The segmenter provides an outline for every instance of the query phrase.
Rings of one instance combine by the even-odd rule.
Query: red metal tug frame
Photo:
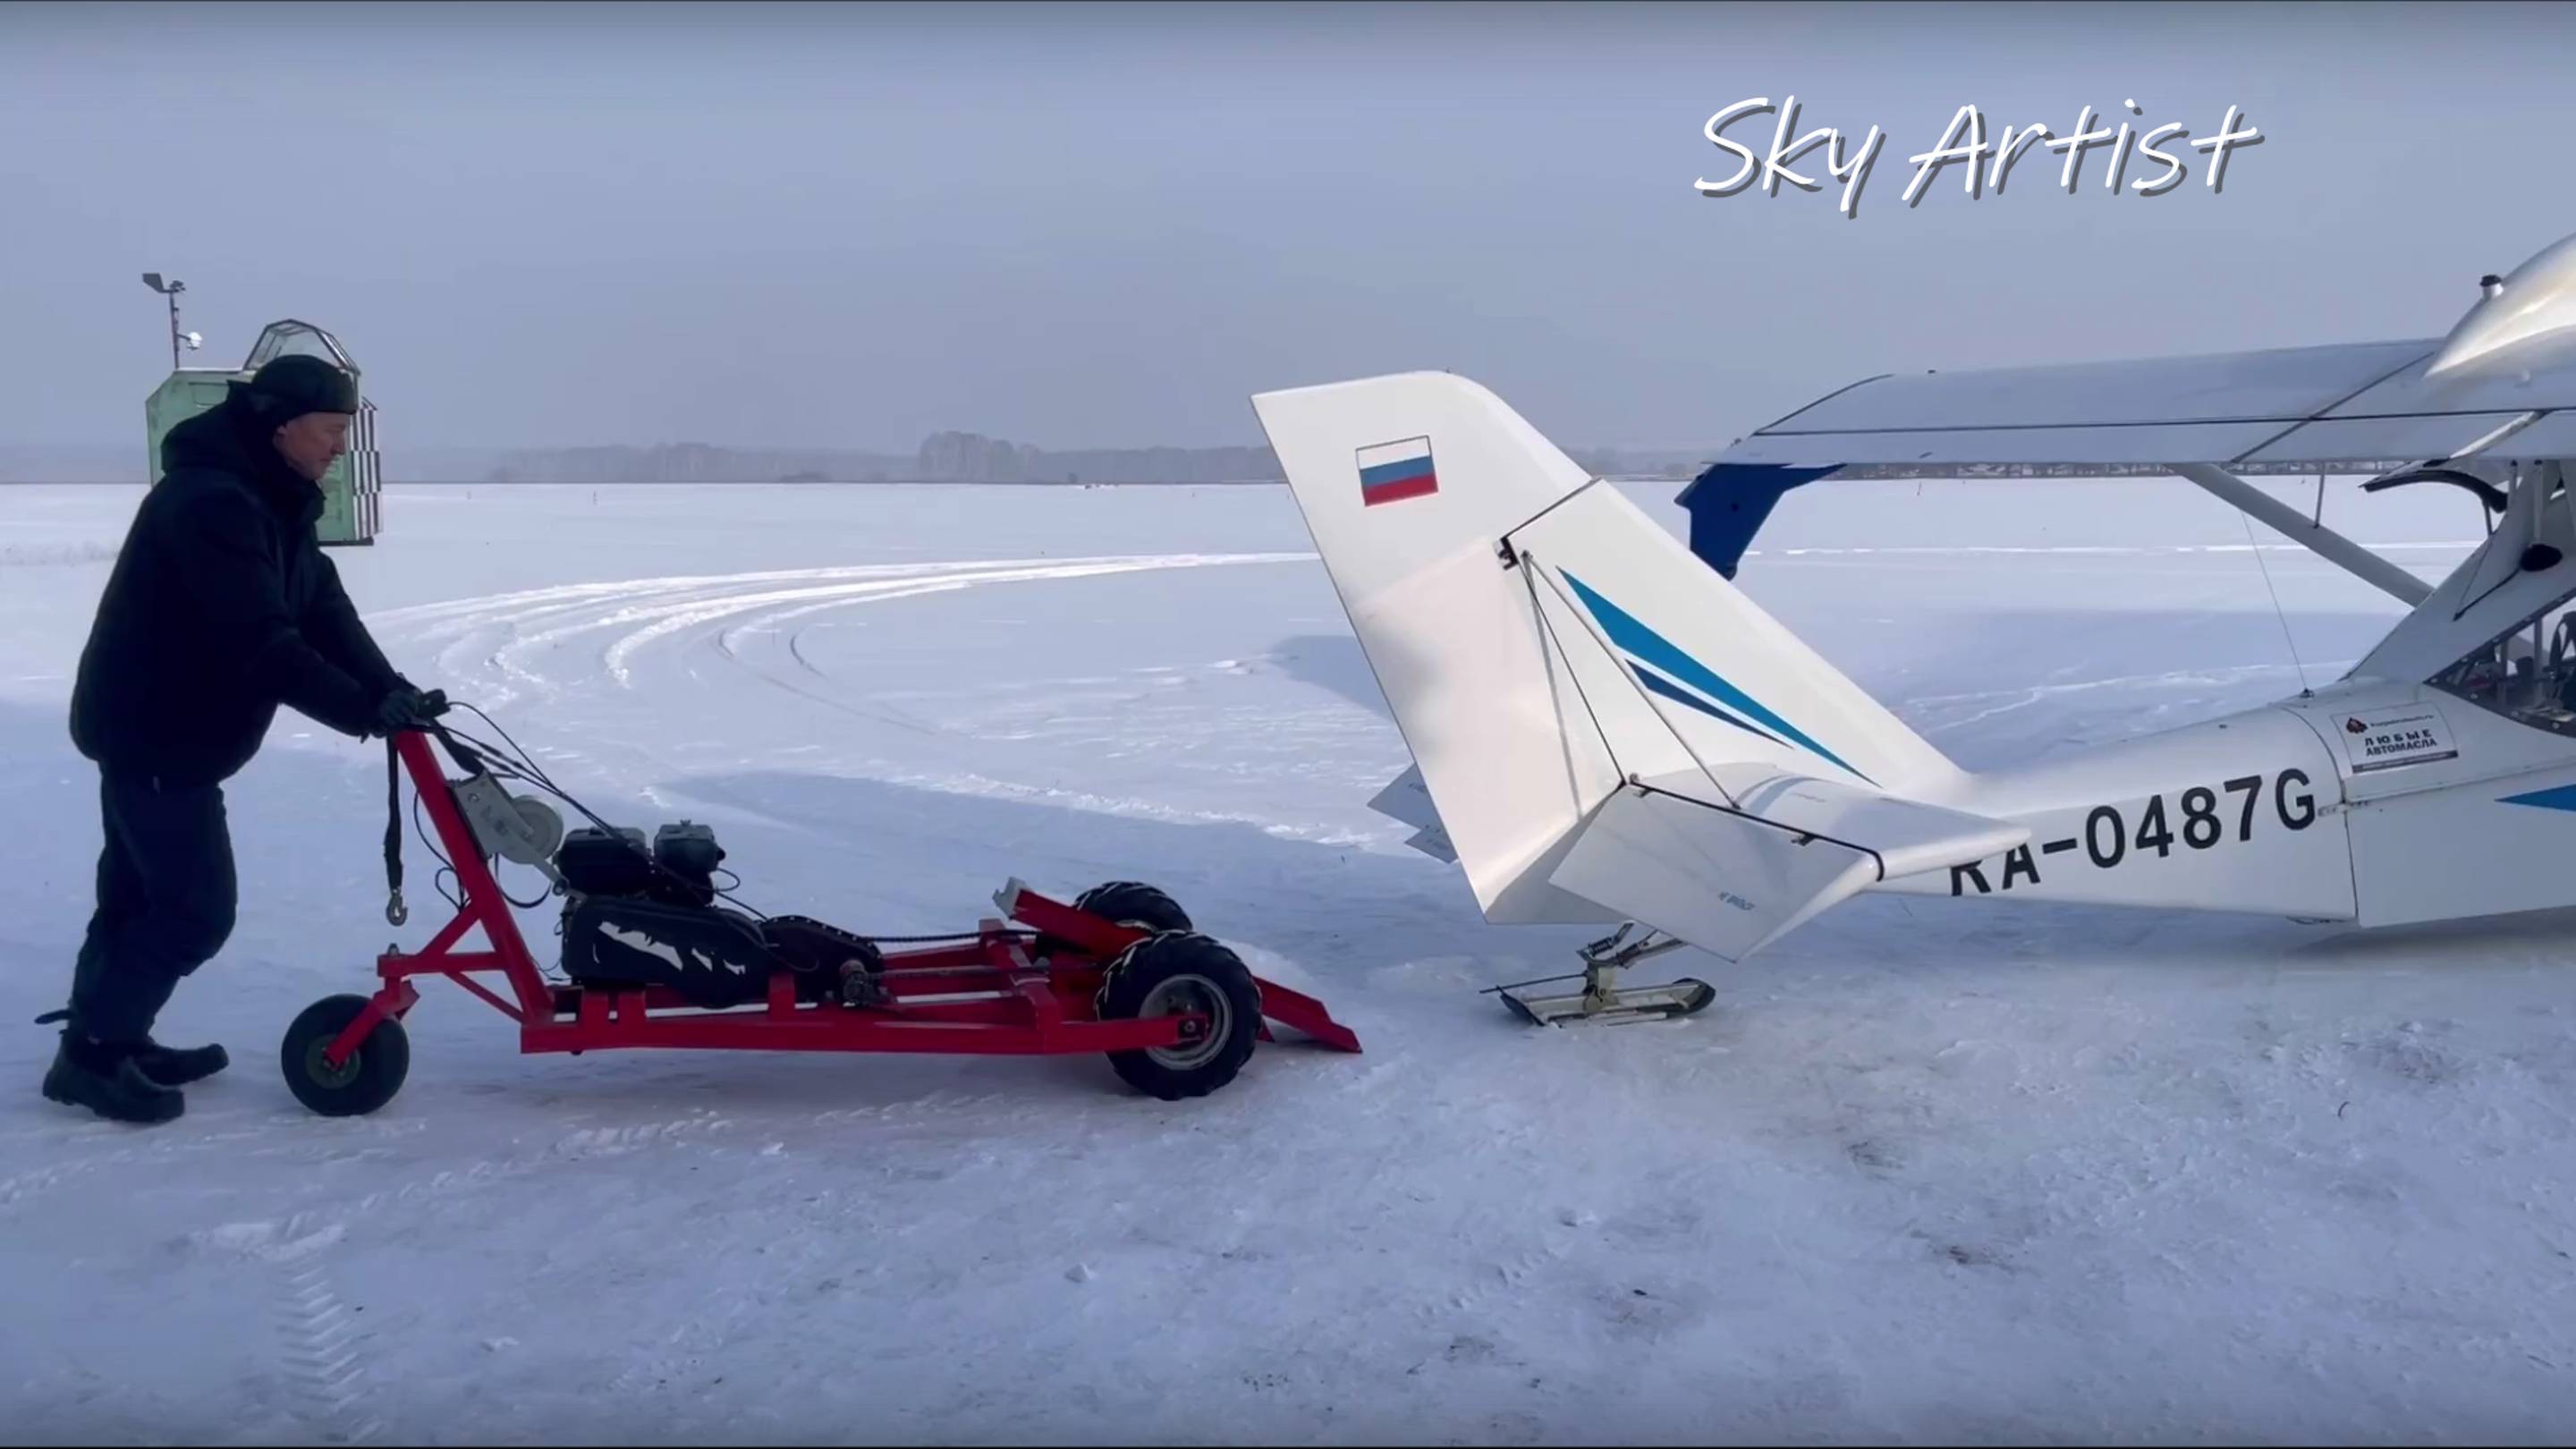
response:
[[[523,1053],[574,1052],[634,1047],[1022,1055],[1115,1052],[1177,1046],[1206,1028],[1206,1018],[1194,1014],[1102,1021],[1093,1007],[1109,961],[1147,934],[1039,895],[1014,880],[995,898],[1005,917],[1078,948],[1037,965],[1002,919],[985,918],[970,943],[885,956],[883,980],[893,1007],[853,1007],[834,1000],[800,1004],[788,972],[770,977],[766,1004],[715,1011],[695,1007],[668,989],[558,986],[545,981],[422,730],[407,730],[393,740],[462,887],[463,905],[423,950],[411,954],[390,949],[377,960],[382,986],[325,1050],[324,1061],[336,1069],[385,1018],[402,1019],[420,998],[411,978],[443,975],[520,1023]],[[1264,1017],[1299,1030],[1327,1047],[1357,1053],[1359,1040],[1314,998],[1256,977]],[[473,979],[486,972],[502,974],[516,1003]],[[483,951],[457,949],[467,933],[479,925],[488,945]],[[1257,1039],[1274,1040],[1265,1022]]]

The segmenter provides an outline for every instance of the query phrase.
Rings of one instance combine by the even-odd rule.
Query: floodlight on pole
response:
[[[165,296],[168,302],[173,371],[179,370],[182,341],[192,350],[199,346],[202,336],[193,332],[184,333],[180,330],[177,296],[186,290],[184,282],[174,278],[167,280],[158,272],[148,272],[141,275],[144,283],[153,290]]]

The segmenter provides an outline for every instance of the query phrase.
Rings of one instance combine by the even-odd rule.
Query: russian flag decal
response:
[[[1373,506],[1437,493],[1437,480],[1430,440],[1425,436],[1358,448],[1355,453],[1364,506]]]

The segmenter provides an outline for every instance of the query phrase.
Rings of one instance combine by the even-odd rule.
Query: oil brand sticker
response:
[[[2342,715],[2340,733],[2351,773],[2358,774],[2456,758],[2459,752],[2445,721],[2431,704],[2412,704]]]

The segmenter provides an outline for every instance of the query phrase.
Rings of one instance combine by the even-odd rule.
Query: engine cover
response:
[[[691,897],[702,904],[711,903],[716,896],[712,876],[725,857],[711,827],[684,820],[676,824],[665,824],[657,831],[653,844],[653,857],[671,874],[663,876],[664,883],[676,885],[671,876],[686,880]]]
[[[718,897],[711,875],[725,857],[709,826],[685,822],[661,827],[648,849],[643,831],[629,827],[611,833],[591,827],[566,833],[555,857],[555,868],[567,891],[575,894],[641,898],[677,905],[708,906]]]
[[[723,908],[677,905],[632,897],[590,896],[579,898],[565,911],[562,954],[563,971],[577,983],[670,987],[696,1006],[719,1008],[761,1001],[777,962],[750,918]]]
[[[556,853],[556,864],[568,890],[585,895],[640,896],[649,893],[659,876],[641,830],[629,828],[612,834],[594,827],[569,831]]]

